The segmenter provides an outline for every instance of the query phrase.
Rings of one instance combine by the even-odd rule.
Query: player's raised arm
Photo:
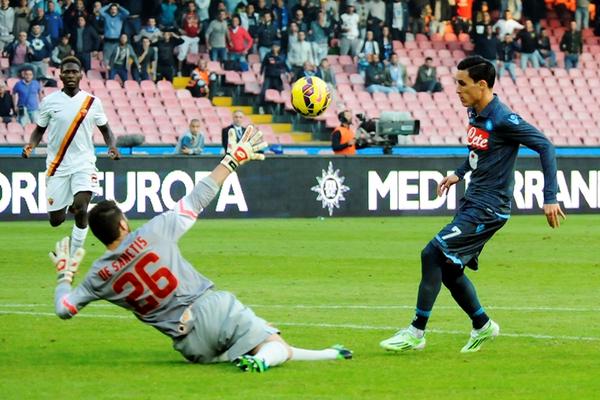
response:
[[[188,230],[192,227],[201,211],[208,206],[217,194],[226,178],[241,165],[253,160],[264,160],[265,156],[259,152],[268,146],[264,139],[261,131],[250,125],[246,129],[241,139],[237,142],[235,131],[231,130],[228,138],[229,142],[227,153],[220,162],[207,177],[198,182],[190,193],[177,202],[174,209],[157,216],[147,223],[148,228],[156,234],[170,241],[176,241]]]

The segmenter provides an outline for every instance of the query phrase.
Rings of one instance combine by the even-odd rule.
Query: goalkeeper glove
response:
[[[238,144],[236,135],[234,130],[230,129],[228,133],[228,151],[221,161],[221,164],[225,166],[229,171],[233,172],[241,165],[251,160],[264,160],[265,156],[259,152],[269,145],[264,141],[262,132],[251,125],[246,128],[246,129]]]
[[[77,271],[80,264],[85,254],[85,250],[82,247],[77,249],[71,257],[70,254],[70,237],[66,237],[56,243],[55,251],[49,253],[49,257],[56,267],[58,283],[66,282],[70,284],[72,283],[74,275]]]

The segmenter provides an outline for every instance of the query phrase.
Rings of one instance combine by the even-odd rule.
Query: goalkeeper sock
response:
[[[72,256],[77,248],[83,247],[88,231],[88,227],[83,228],[83,229],[78,227],[74,224],[72,231],[71,238],[70,253]]]
[[[291,360],[300,361],[307,361],[330,360],[336,360],[339,354],[339,351],[335,349],[313,350],[302,349],[300,348],[291,347],[292,351],[292,355]]]
[[[256,353],[255,357],[261,359],[265,362],[268,367],[276,366],[284,363],[288,358],[288,351],[285,345],[278,341],[268,341],[261,346],[260,350]]]

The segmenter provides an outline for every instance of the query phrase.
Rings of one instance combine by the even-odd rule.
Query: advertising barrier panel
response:
[[[205,217],[230,217],[235,218],[276,217],[442,215],[453,215],[465,190],[465,181],[453,187],[447,196],[438,199],[435,186],[447,174],[451,173],[464,159],[460,157],[407,157],[385,156],[325,157],[279,156],[267,158],[264,162],[255,162],[241,168],[238,174],[231,175],[215,200],[204,213]],[[105,198],[115,199],[130,218],[149,218],[170,208],[217,164],[219,157],[163,157],[141,156],[114,161],[104,158],[98,160],[100,192],[92,202]],[[46,219],[45,166],[43,158],[24,159],[13,157],[0,157],[0,221]],[[594,213],[600,211],[600,158],[561,157],[558,161],[559,200],[567,213]],[[538,157],[521,157],[516,164],[513,213],[539,213],[543,202],[543,178]]]

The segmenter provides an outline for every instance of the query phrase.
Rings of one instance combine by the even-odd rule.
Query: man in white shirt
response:
[[[500,19],[494,24],[493,29],[494,33],[498,29],[497,37],[504,38],[506,34],[512,35],[515,30],[519,30],[524,28],[524,26],[515,20],[513,19],[511,11],[507,9],[505,12],[505,19]]]
[[[45,97],[41,103],[39,119],[27,145],[23,148],[22,157],[29,158],[33,150],[39,143],[44,133],[48,130],[48,140],[46,164],[46,186],[47,208],[51,226],[56,227],[64,222],[67,210],[74,214],[75,223],[71,237],[71,250],[82,247],[88,230],[87,219],[87,209],[93,195],[97,191],[98,183],[93,135],[94,126],[98,126],[109,149],[109,156],[115,160],[121,157],[115,145],[115,139],[109,126],[100,99],[80,89],[79,84],[82,77],[82,64],[76,57],[68,56],[63,59],[60,65],[60,76],[64,88]]]
[[[312,49],[311,43],[305,40],[306,36],[305,32],[301,31],[298,34],[298,41],[292,44],[288,52],[288,61],[293,73],[296,74],[303,69],[304,63],[308,62],[314,64]]]
[[[353,56],[357,55],[359,47],[361,44],[359,37],[359,21],[360,17],[354,11],[354,5],[348,5],[346,13],[342,14],[340,18],[342,22],[342,31],[340,45],[340,55],[347,55],[349,54]]]

